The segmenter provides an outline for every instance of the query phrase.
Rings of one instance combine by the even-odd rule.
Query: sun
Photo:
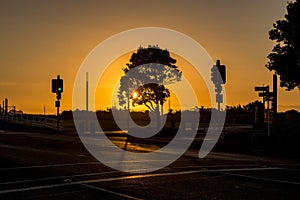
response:
[[[137,92],[133,92],[132,96],[133,98],[134,99],[138,97],[138,93]]]

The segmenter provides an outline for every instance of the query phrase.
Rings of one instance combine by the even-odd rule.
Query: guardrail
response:
[[[45,128],[49,128],[55,130],[57,129],[57,119],[50,118],[48,117],[32,115],[24,115],[22,114],[12,115],[6,114],[8,115],[0,115],[0,119],[1,121],[15,124],[19,124],[29,126]],[[63,130],[64,126],[63,127],[63,122],[62,119],[59,123],[59,130]]]

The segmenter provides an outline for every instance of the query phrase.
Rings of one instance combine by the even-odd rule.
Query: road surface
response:
[[[76,136],[64,135],[0,131],[0,199],[119,199],[300,199],[300,160],[295,159],[272,158],[221,152],[212,152],[204,159],[198,159],[198,152],[196,148],[190,149],[176,161],[164,169],[144,174],[119,172],[102,164],[90,155]],[[115,137],[116,143],[124,143],[124,137]],[[156,147],[145,145],[141,148],[150,150]],[[142,147],[129,144],[128,148],[137,149]]]

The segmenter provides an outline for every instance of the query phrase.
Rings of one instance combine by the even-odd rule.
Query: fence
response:
[[[43,116],[33,115],[26,115],[20,114],[12,115],[6,114],[8,115],[0,114],[0,121],[6,122],[14,124],[18,124],[28,126],[44,128],[47,128],[55,130],[57,129],[57,119],[55,119]],[[62,119],[59,123],[59,130],[63,130],[64,126],[63,125]]]

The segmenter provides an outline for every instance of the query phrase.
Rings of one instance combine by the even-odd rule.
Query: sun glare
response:
[[[137,92],[133,92],[132,96],[133,98],[134,99],[138,97],[138,93]]]

